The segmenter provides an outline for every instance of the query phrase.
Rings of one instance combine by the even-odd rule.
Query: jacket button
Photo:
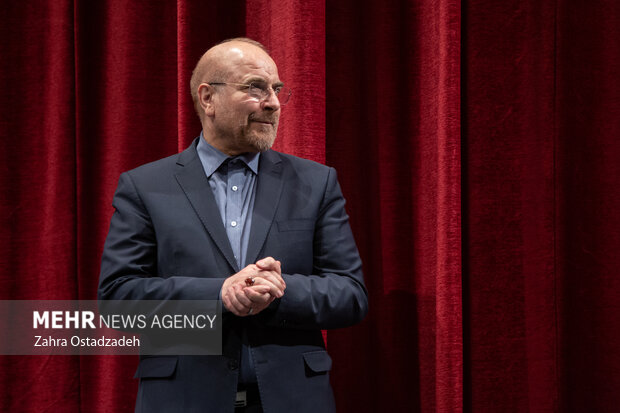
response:
[[[230,370],[234,370],[238,369],[239,364],[237,360],[236,359],[232,359],[228,361],[228,367]]]

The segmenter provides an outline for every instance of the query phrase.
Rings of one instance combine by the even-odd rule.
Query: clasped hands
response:
[[[250,264],[237,273],[227,278],[222,285],[221,296],[225,308],[238,316],[254,315],[259,313],[270,305],[272,301],[283,296],[286,285],[281,275],[281,263],[270,256],[257,261],[255,264]]]

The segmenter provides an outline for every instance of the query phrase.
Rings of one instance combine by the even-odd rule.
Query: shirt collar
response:
[[[260,156],[260,153],[245,153],[234,157],[230,157],[206,142],[201,131],[199,142],[197,146],[198,154],[208,179],[227,159],[241,159],[255,175],[256,173],[257,175]]]

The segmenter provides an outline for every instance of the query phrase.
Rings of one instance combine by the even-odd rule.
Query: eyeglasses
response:
[[[282,106],[288,103],[292,94],[292,90],[285,86],[277,86],[273,88],[262,82],[254,82],[247,84],[224,82],[209,82],[208,85],[235,85],[247,89],[247,94],[261,102],[270,96],[270,90],[272,90]]]

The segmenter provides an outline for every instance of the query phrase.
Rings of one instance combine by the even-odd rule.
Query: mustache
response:
[[[259,117],[253,114],[252,113],[249,117],[250,122],[251,121],[264,122],[268,123],[275,124],[276,120],[275,118],[265,118]]]

